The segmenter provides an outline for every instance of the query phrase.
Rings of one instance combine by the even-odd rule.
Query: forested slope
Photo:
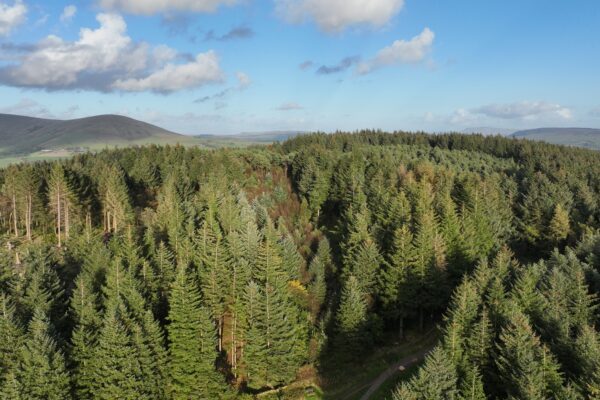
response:
[[[581,382],[588,381],[599,354],[591,352],[584,367],[571,367],[564,354],[579,354],[576,345],[598,343],[595,293],[597,292],[598,257],[585,258],[599,223],[600,163],[596,152],[498,137],[362,132],[357,134],[301,135],[280,145],[221,151],[167,146],[104,151],[59,162],[11,166],[1,172],[0,228],[3,233],[1,266],[0,377],[3,398],[238,398],[277,388],[305,375],[319,377],[334,363],[360,363],[363,354],[393,337],[401,339],[406,328],[418,329],[439,320],[450,302],[447,330],[442,345],[425,364],[430,370],[443,363],[446,392],[429,392],[427,370],[399,390],[399,398],[482,398],[484,390],[488,396],[522,396],[513,371],[520,376],[529,375],[527,368],[510,370],[506,368],[521,361],[506,358],[515,345],[532,352],[529,358],[546,360],[553,377],[537,398],[567,393],[587,395],[593,390]],[[452,333],[464,292],[472,304],[463,327]],[[490,332],[477,356],[473,338],[489,318]],[[554,336],[552,315],[573,315],[559,330],[563,336]],[[480,397],[469,397],[465,388],[476,386]],[[584,238],[576,253],[561,254]],[[554,300],[550,292],[569,293]],[[447,338],[460,337],[460,346]],[[529,263],[550,257],[550,262]]]

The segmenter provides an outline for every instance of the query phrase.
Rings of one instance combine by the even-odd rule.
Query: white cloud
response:
[[[284,103],[275,109],[281,111],[285,111],[302,110],[303,108],[302,106],[297,103],[293,102],[287,102],[289,103]]]
[[[589,114],[593,117],[600,117],[600,107],[596,107],[598,108],[591,109]]]
[[[77,7],[74,5],[69,5],[64,8],[64,9],[60,17],[60,21],[63,23],[67,23],[71,21],[75,16],[77,12]]]
[[[208,83],[219,82],[223,80],[223,74],[220,68],[218,58],[213,51],[204,53],[200,53],[193,62],[178,65],[170,63],[166,65],[161,69],[156,71],[145,77],[139,78],[119,79],[113,84],[113,88],[125,91],[152,91],[164,93],[185,89],[198,87]]]
[[[110,75],[116,71],[127,73],[143,70],[146,66],[148,56],[147,52],[148,44],[134,44],[126,34],[126,24],[122,17],[114,14],[100,14],[96,17],[101,26],[94,30],[86,28],[80,29],[79,40],[72,42],[67,42],[57,36],[51,35],[39,43],[34,49],[23,57],[20,64],[3,70],[0,79],[16,86],[27,86],[51,88],[62,88],[86,86],[103,86],[102,82],[97,82],[101,74]]]
[[[246,73],[242,72],[237,72],[236,76],[238,80],[239,84],[239,86],[238,84],[239,89],[244,89],[248,87],[251,83],[251,79],[250,78]]]
[[[37,44],[16,52],[11,52],[8,65],[0,68],[0,83],[13,86],[42,88],[47,90],[82,89],[103,91],[122,90],[140,91],[147,90],[166,92],[197,86],[208,81],[219,81],[222,75],[216,55],[211,52],[200,54],[197,58],[180,65],[175,64],[174,60],[179,56],[175,50],[165,45],[152,47],[145,42],[134,42],[126,33],[127,27],[123,18],[116,14],[100,14],[96,17],[100,25],[97,29],[84,28],[80,30],[79,39],[73,42],[66,41],[52,34]]]
[[[424,60],[431,50],[435,35],[429,28],[425,28],[420,34],[407,41],[405,40],[397,40],[391,45],[380,50],[374,58],[357,66],[357,72],[360,74],[367,74],[375,69],[390,65],[409,64],[413,64],[418,63]]]
[[[572,111],[568,108],[558,104],[540,101],[533,102],[529,101],[503,104],[493,104],[482,106],[471,111],[476,114],[481,114],[489,117],[503,119],[511,119],[534,120],[543,117],[552,117],[562,119],[572,119]]]
[[[327,32],[339,32],[350,26],[363,25],[369,25],[373,27],[380,27],[384,25],[396,14],[401,10],[404,4],[404,0],[275,0],[277,13],[291,23],[299,23],[311,18],[323,30]]]
[[[16,0],[11,4],[0,1],[0,36],[7,36],[12,30],[25,21],[27,10],[26,6],[22,0]]]
[[[200,12],[198,13],[214,12],[219,6],[223,5],[227,6],[235,4],[238,0],[99,0],[98,2],[101,7],[111,10],[116,10],[134,14],[148,15],[172,11],[185,12]]]

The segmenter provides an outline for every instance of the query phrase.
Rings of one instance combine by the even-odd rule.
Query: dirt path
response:
[[[421,360],[434,348],[436,344],[432,344],[432,345],[400,360],[382,373],[371,383],[367,391],[359,400],[368,400],[380,387],[384,383],[398,373],[405,370],[405,369]]]

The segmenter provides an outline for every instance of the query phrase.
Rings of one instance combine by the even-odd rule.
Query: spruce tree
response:
[[[22,344],[23,338],[23,333],[15,318],[15,313],[14,306],[10,303],[6,294],[0,292],[0,377],[0,381],[10,373],[14,374],[18,365],[20,357],[19,350]]]
[[[122,304],[112,304],[106,311],[94,351],[92,365],[93,365],[91,379],[93,383],[92,392],[95,399],[103,400],[116,399],[139,399],[139,393],[143,393],[143,376],[135,346],[122,318],[124,311]]]
[[[21,348],[20,361],[16,374],[20,387],[22,397],[28,399],[38,399],[61,400],[70,398],[70,381],[64,358],[51,335],[48,319],[40,309],[36,309],[29,325],[28,333]]]
[[[170,295],[168,319],[169,323],[167,327],[169,342],[169,360],[168,367],[170,374],[170,396],[176,399],[203,398],[218,398],[224,391],[224,380],[215,369],[215,361],[217,357],[216,348],[217,344],[215,328],[207,308],[203,306],[198,288],[184,267],[180,266]]]
[[[526,316],[517,311],[510,318],[508,324],[502,331],[500,335],[500,344],[496,364],[507,394],[516,398],[536,399],[543,400],[562,392],[562,378],[558,370],[558,366],[551,355],[533,331]]]
[[[70,356],[74,378],[76,395],[80,398],[90,398],[92,394],[92,388],[94,387],[93,376],[93,370],[94,346],[96,345],[97,333],[101,322],[96,307],[97,298],[91,286],[90,280],[85,273],[81,273],[76,281],[76,286],[73,292],[71,300],[71,308],[72,318],[75,323],[71,339],[71,349]]]
[[[294,377],[299,366],[306,356],[306,325],[302,322],[300,311],[289,297],[286,274],[282,266],[281,250],[278,246],[276,232],[268,220],[264,230],[264,239],[260,246],[256,269],[256,276],[259,289],[256,295],[256,306],[253,312],[252,320],[248,320],[249,331],[245,362],[248,367],[249,385],[254,388],[271,387],[290,382]]]
[[[407,399],[422,400],[430,400],[434,399],[447,400],[452,400],[457,399],[459,392],[457,388],[457,374],[455,368],[450,359],[441,347],[436,347],[427,357],[424,365],[419,371],[417,375],[408,382],[403,383],[393,395],[394,400],[403,400]]]
[[[391,254],[385,268],[379,276],[379,288],[378,293],[384,308],[385,317],[389,319],[398,321],[398,328],[399,338],[402,339],[404,335],[404,320],[412,314],[417,300],[415,296],[417,289],[415,279],[416,250],[413,244],[413,236],[408,227],[405,225],[395,230]]]
[[[197,270],[204,303],[209,309],[212,319],[216,322],[218,339],[218,348],[220,352],[222,348],[222,343],[223,321],[225,308],[224,304],[225,290],[226,261],[228,257],[225,244],[219,227],[217,223],[213,218],[211,213],[207,212],[207,219],[204,220],[196,238],[198,251],[197,256]]]
[[[559,202],[555,207],[552,217],[548,226],[548,231],[547,235],[550,240],[554,243],[558,243],[567,238],[569,234],[570,230],[570,220],[568,212],[564,208]]]
[[[345,355],[351,358],[359,357],[364,351],[369,342],[369,338],[367,334],[367,306],[364,294],[358,281],[355,276],[350,276],[344,286],[341,296],[339,308],[336,315],[336,326],[335,349],[341,356]]]
[[[0,398],[4,399],[15,400],[20,400],[24,399],[21,395],[21,386],[17,379],[14,372],[11,370],[3,376],[0,376]]]

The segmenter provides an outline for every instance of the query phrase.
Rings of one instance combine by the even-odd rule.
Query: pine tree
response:
[[[339,308],[336,315],[336,328],[335,347],[340,356],[346,355],[351,358],[358,357],[362,354],[369,343],[369,339],[367,333],[367,305],[360,285],[354,276],[350,276],[346,282],[341,296]]]
[[[305,266],[304,260],[298,252],[296,244],[286,231],[280,241],[282,264],[284,270],[287,276],[287,281],[299,280],[301,272],[304,270]]]
[[[226,261],[228,257],[220,229],[210,213],[207,213],[207,219],[203,222],[196,238],[198,251],[197,256],[198,274],[204,302],[208,308],[214,321],[217,325],[218,345],[219,352],[222,348],[223,318],[225,309],[224,305],[225,287],[225,269]]]
[[[176,399],[203,398],[218,398],[223,392],[224,384],[223,379],[215,369],[216,351],[217,342],[215,329],[208,310],[202,306],[199,290],[189,276],[185,268],[179,267],[176,279],[174,283],[169,301],[170,310],[168,318],[169,356],[170,386],[169,391],[171,396]]]
[[[393,320],[398,320],[399,330],[399,338],[402,339],[404,335],[404,319],[410,316],[414,308],[416,287],[415,280],[414,269],[416,261],[416,250],[413,244],[413,235],[405,224],[394,232],[392,252],[384,270],[379,276],[379,295],[384,307],[385,316]]]
[[[92,390],[94,398],[101,400],[118,399],[138,399],[143,390],[143,377],[136,350],[129,333],[123,322],[122,316],[124,312],[122,304],[111,304],[105,314],[102,327],[98,334],[97,344],[94,350],[91,380],[94,384]]]
[[[310,305],[313,317],[316,320],[320,312],[325,300],[327,292],[326,271],[325,266],[318,255],[315,255],[310,264],[309,269],[309,273],[311,280],[308,287],[308,291],[310,295]]]
[[[20,400],[24,398],[21,395],[21,387],[13,371],[11,370],[4,375],[2,380],[2,376],[0,374],[0,398],[5,399],[16,400]]]
[[[113,165],[108,166],[105,164],[103,173],[100,178],[100,182],[99,186],[100,192],[100,197],[103,209],[104,229],[107,233],[108,231],[117,232],[125,227],[130,218],[132,211],[128,190],[123,171],[119,168]]]
[[[447,318],[448,322],[445,332],[444,343],[444,348],[446,352],[459,372],[467,369],[468,362],[464,359],[466,348],[465,340],[471,336],[471,331],[478,314],[478,307],[480,302],[480,298],[473,283],[466,278],[463,282],[455,291],[451,301]]]
[[[55,219],[55,227],[58,243],[58,247],[62,246],[62,237],[69,238],[75,212],[75,194],[65,174],[63,167],[59,164],[55,163],[52,168],[48,182],[48,194],[49,204],[51,211],[54,215]]]
[[[28,334],[21,349],[20,364],[17,371],[17,379],[20,384],[22,397],[28,399],[42,399],[61,400],[70,398],[70,382],[63,355],[57,348],[56,344],[50,333],[49,323],[46,316],[40,309],[36,309],[29,326]]]
[[[401,385],[393,395],[394,400],[429,400],[433,399],[450,400],[456,399],[458,395],[457,384],[457,376],[455,368],[450,359],[441,347],[436,347],[426,358],[424,366],[419,370],[418,375],[413,378],[408,382]]]
[[[225,297],[230,324],[229,329],[229,343],[227,350],[229,355],[228,359],[234,375],[237,379],[238,373],[238,363],[242,353],[241,349],[243,341],[244,329],[243,316],[245,312],[243,298],[245,289],[250,280],[250,265],[247,256],[244,252],[245,246],[243,241],[243,237],[238,231],[232,231],[226,238],[227,253],[229,257],[226,264],[229,274],[225,275],[226,296]]]
[[[580,386],[588,398],[597,398],[600,394],[600,337],[597,331],[592,326],[584,326],[575,341],[575,359],[578,370],[576,376]]]
[[[496,364],[507,394],[516,398],[537,399],[542,400],[562,392],[562,379],[558,370],[558,366],[551,355],[533,331],[525,315],[517,311],[510,318],[508,324],[502,331],[500,335],[500,342],[499,353],[496,359]]]
[[[75,325],[72,335],[71,342],[71,361],[73,365],[73,370],[75,386],[75,392],[78,398],[90,398],[92,394],[92,388],[94,387],[93,376],[93,369],[94,347],[96,344],[97,332],[100,327],[100,319],[96,307],[97,298],[91,286],[90,279],[83,272],[76,280],[76,286],[71,299],[71,311]]]
[[[185,234],[185,221],[188,217],[186,211],[185,203],[177,184],[178,174],[171,174],[164,183],[158,196],[157,217],[159,223],[162,228],[166,230],[170,245],[176,254],[179,254],[182,238]]]
[[[300,320],[300,313],[296,305],[292,303],[289,297],[286,275],[282,266],[281,255],[277,243],[276,233],[271,224],[268,220],[263,233],[264,239],[260,246],[255,275],[260,290],[256,294],[256,306],[253,311],[253,320],[246,320],[249,327],[247,342],[245,349],[245,362],[248,368],[248,375],[249,385],[254,388],[271,387],[290,382],[294,378],[297,369],[306,356],[306,325]]]
[[[555,207],[552,217],[548,226],[548,232],[547,236],[553,243],[557,243],[562,241],[567,238],[570,231],[570,219],[568,213],[559,202]]]
[[[481,375],[476,367],[472,367],[467,370],[467,372],[465,376],[462,380],[460,387],[460,395],[456,398],[459,400],[486,400],[487,398],[485,393],[482,379]]]
[[[10,303],[7,295],[0,292],[0,380],[8,373],[15,373],[15,369],[18,364],[20,356],[18,351],[21,346],[23,338],[23,333],[20,328],[15,319],[15,311],[14,306]]]

